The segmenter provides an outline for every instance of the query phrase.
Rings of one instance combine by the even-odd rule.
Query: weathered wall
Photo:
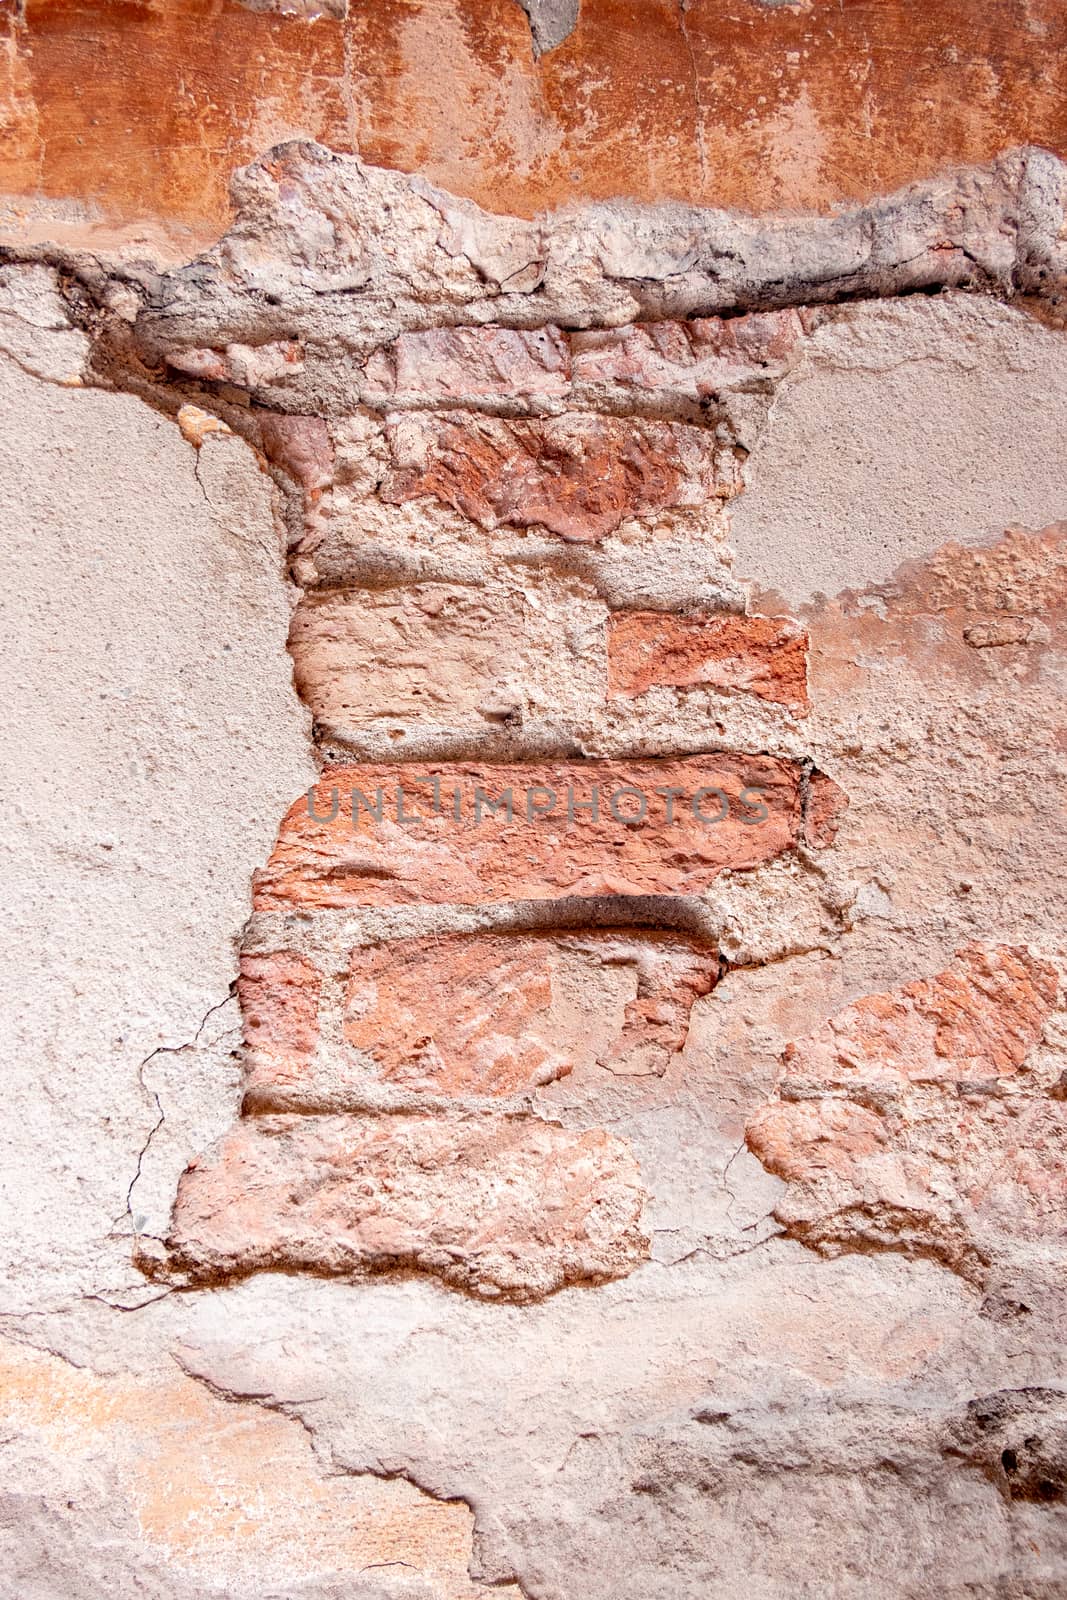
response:
[[[1066,44],[1064,9],[1054,0],[997,0],[978,9],[966,0],[797,0],[528,0],[544,50],[539,56],[521,0],[186,0],[137,0],[111,5],[82,0],[7,0],[0,91],[7,105],[0,155],[0,193],[14,196],[12,224],[44,214],[48,231],[100,238],[108,221],[136,229],[161,222],[181,243],[183,227],[201,238],[224,225],[231,172],[275,142],[303,136],[425,178],[495,209],[523,214],[585,198],[683,199],[760,211],[817,208],[870,198],[956,163],[986,161],[1013,145],[1033,143],[1061,150],[1067,140],[1067,112],[1058,80]]]
[[[1054,147],[1058,11],[1031,7],[699,5],[349,6],[20,7],[8,20],[10,234],[0,281],[0,478],[8,509],[4,1006],[9,1019],[0,1306],[0,1596],[255,1600],[683,1600],[687,1596],[1042,1597],[1067,1594],[1067,1069],[1065,340],[1067,174]],[[226,232],[189,261],[180,240],[221,231],[230,167],[288,132],[323,136],[273,148],[236,177]]]
[[[80,387],[85,339],[55,331],[48,360],[29,367],[41,345],[24,321],[18,339],[6,337],[19,315],[62,323],[63,309],[46,270],[6,275],[4,344],[23,356],[3,356],[3,474],[12,510],[4,600],[8,676],[3,708],[8,805],[4,835],[6,923],[4,973],[8,1089],[21,1111],[7,1122],[3,1281],[10,1311],[128,1282],[128,1221],[150,1211],[148,1181],[168,1158],[167,1101],[173,1092],[208,1131],[233,1095],[233,939],[248,904],[248,873],[272,836],[275,812],[308,770],[303,719],[292,699],[284,648],[286,610],[268,484],[243,445],[233,438],[197,455],[171,424],[131,398]]]

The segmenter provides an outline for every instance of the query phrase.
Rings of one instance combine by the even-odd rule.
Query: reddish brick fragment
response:
[[[798,1237],[823,1250],[890,1248],[933,1257],[978,1281],[992,1260],[1024,1242],[1060,1249],[1067,1243],[1067,1105],[1034,1080],[1018,1083],[1058,996],[1058,972],[1023,947],[967,945],[945,971],[881,994],[867,995],[785,1050],[779,1097],[758,1109],[745,1130],[750,1149],[790,1186],[775,1214]]]
[[[681,759],[501,766],[460,763],[439,766],[423,778],[409,766],[367,765],[327,769],[316,787],[289,809],[268,865],[255,876],[256,908],[457,903],[617,894],[699,894],[724,870],[752,868],[795,847],[803,829],[805,774],[799,762],[763,756],[718,754]],[[436,812],[430,781],[436,777],[440,810]]]
[[[333,449],[326,423],[321,417],[309,415],[294,415],[264,411],[257,414],[264,451],[269,460],[291,475],[310,493],[320,493],[332,481]]]
[[[276,1083],[300,1083],[305,1078],[317,1045],[319,1034],[319,1006],[323,976],[314,964],[299,954],[285,951],[262,955],[244,954],[241,959],[237,990],[243,1019],[247,1078],[251,1084],[263,1079]]]
[[[509,687],[528,665],[526,624],[522,594],[487,597],[473,585],[420,584],[378,591],[333,590],[305,595],[293,614],[289,642],[297,690],[320,728],[343,735],[385,716],[422,721],[484,723],[479,708],[505,696]],[[558,638],[562,630],[542,624],[537,639],[542,655],[565,669],[568,660]]]
[[[388,349],[378,352],[367,365],[367,382],[384,392],[410,395],[429,400],[458,400],[488,397],[566,396],[570,388],[570,355],[566,335],[551,325],[535,330],[515,330],[496,327],[441,329],[401,333]]]
[[[753,380],[781,377],[805,332],[798,312],[786,310],[728,318],[709,318],[636,324],[616,329],[582,332],[571,335],[575,384],[609,382],[646,390],[667,390],[697,400]]]
[[[344,1061],[333,1061],[299,1082],[299,1101],[326,1109],[363,1103],[375,1084],[439,1096],[500,1097],[537,1089],[576,1070],[602,1068],[620,1076],[660,1075],[685,1041],[693,1000],[711,991],[718,976],[717,951],[674,934],[596,930],[580,933],[486,934],[419,937],[352,951],[344,1009],[343,1035],[350,1048]],[[274,1083],[262,1073],[255,1080],[256,1106],[284,1109],[291,1079],[280,1075]]]
[[[899,1074],[912,1081],[978,1081],[1016,1073],[1039,1036],[1057,995],[1056,969],[1032,956],[1025,947],[970,945],[964,947],[945,971],[880,994],[866,995],[829,1019],[818,1031],[788,1046],[783,1059],[789,1073],[833,1083],[853,1083],[871,1075]]]
[[[571,1071],[571,1061],[544,1025],[551,1011],[553,950],[547,939],[496,937],[466,939],[421,939],[353,952],[345,1006],[344,1034],[348,1042],[372,1057],[383,1079],[403,1087],[443,1094],[505,1095],[551,1081]]]
[[[188,1167],[180,1182],[168,1244],[170,1268],[195,1281],[220,1280],[266,1269],[302,1270],[354,1279],[387,1270],[422,1271],[479,1295],[539,1299],[571,1282],[603,1280],[624,1275],[647,1256],[647,1239],[639,1226],[645,1195],[632,1153],[624,1141],[600,1129],[574,1133],[532,1117],[483,1116],[451,1122],[434,1117],[396,1115],[373,1118],[350,1116],[275,1116],[246,1119]]]
[[[613,695],[639,696],[655,685],[702,686],[750,692],[763,699],[799,709],[808,705],[806,674],[807,634],[789,618],[700,614],[679,616],[657,612],[620,612],[610,617],[608,643],[609,686]]]
[[[595,541],[614,531],[624,520],[674,507],[701,506],[711,497],[731,495],[741,487],[736,461],[716,448],[714,436],[702,429],[677,423],[585,415],[548,419],[511,420],[451,412],[391,418],[386,431],[396,468],[381,490],[384,500],[398,503],[422,496],[434,496],[485,528],[542,526],[571,541]]]

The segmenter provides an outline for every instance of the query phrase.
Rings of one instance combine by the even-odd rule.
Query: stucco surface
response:
[[[161,271],[63,254],[8,266],[0,301],[5,407],[0,474],[11,516],[5,894],[12,912],[6,1199],[0,1589],[42,1600],[97,1592],[162,1600],[519,1600],[1057,1599],[1067,1572],[1065,883],[1067,536],[1063,498],[1062,166],[1031,150],[827,218],[590,205],[529,225],[305,142],[270,151],[238,180],[232,230],[200,259]],[[440,808],[413,830],[389,809],[359,830],[327,817],[330,786],[436,773],[459,785],[667,778],[682,820],[543,819],[534,848],[519,819]],[[751,827],[735,815],[709,846],[688,795],[702,771],[777,773],[790,805]],[[481,495],[518,437],[536,480],[538,517],[504,519]],[[679,506],[673,444],[727,464]],[[788,695],[764,696],[768,640],[789,642]],[[640,649],[625,697],[611,693],[610,650]],[[252,10],[265,27],[338,27]],[[588,471],[609,434],[611,473]]]
[[[245,447],[235,439],[214,443],[198,457],[172,424],[130,397],[44,383],[4,358],[0,449],[8,530],[4,614],[6,687],[3,699],[5,943],[3,963],[6,1081],[3,1280],[8,1311],[127,1286],[129,1214],[151,1211],[149,1179],[167,1158],[166,1114],[175,1095],[183,1113],[210,1129],[234,1093],[231,984],[236,976],[235,941],[249,909],[249,870],[273,836],[278,806],[309,771],[305,720],[292,692],[284,641],[287,616],[268,483]],[[140,1180],[137,1160],[152,1135]]]
[[[1062,338],[1016,310],[969,297],[951,297],[924,304],[912,300],[859,305],[813,335],[799,364],[778,389],[762,438],[745,465],[748,485],[730,524],[737,573],[796,604],[885,581],[899,563],[952,540],[983,545],[1011,524],[1035,525],[1067,515],[1063,443],[1067,398]]]

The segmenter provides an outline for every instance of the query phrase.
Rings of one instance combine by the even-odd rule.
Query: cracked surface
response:
[[[36,660],[27,707],[10,698],[22,787],[10,860],[19,938],[6,970],[32,1001],[13,1041],[9,1249],[0,1320],[8,1345],[4,1582],[47,1600],[107,1582],[118,1595],[461,1600],[495,1589],[550,1600],[687,1600],[688,1596],[1056,1597],[1065,1571],[1063,1207],[1064,717],[1063,339],[1055,327],[1062,171],[1050,156],[1016,154],[853,215],[769,222],[611,206],[516,226],[408,179],[298,144],[273,152],[240,180],[233,232],[199,262],[162,275],[78,261],[4,268],[0,315],[10,407],[1,474],[19,489],[18,602]],[[325,816],[334,778],[509,774],[748,774],[755,763],[782,801],[767,826],[702,832],[563,829],[547,854],[494,818],[453,831],[386,820],[342,835],[307,815],[305,790]],[[598,441],[697,437],[700,459],[734,463],[681,506],[623,476],[625,516],[588,540]],[[560,518],[516,525],[467,439],[521,439]],[[864,440],[865,457],[807,454],[823,437]],[[121,775],[133,809],[97,837]],[[493,503],[441,493],[474,472]],[[395,437],[406,429],[409,478],[398,493]]]

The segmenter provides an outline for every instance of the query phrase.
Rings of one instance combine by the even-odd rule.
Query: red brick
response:
[[[1056,969],[1032,957],[1024,947],[966,945],[945,971],[884,993],[865,996],[829,1019],[818,1031],[788,1046],[783,1059],[788,1072],[828,1083],[855,1083],[871,1075],[899,1074],[913,1081],[978,1081],[1016,1073],[1037,1040],[1058,993]]]
[[[485,934],[418,937],[352,951],[342,1030],[348,1047],[311,1070],[293,1074],[290,1055],[257,1053],[248,1103],[258,1109],[290,1109],[311,1107],[330,1109],[364,1105],[376,1085],[442,1097],[500,1097],[534,1090],[574,1071],[607,1070],[616,1075],[660,1075],[684,1044],[693,1001],[713,988],[718,975],[717,951],[677,935],[651,931],[593,930],[580,933]]]
[[[287,813],[268,865],[255,876],[256,908],[479,902],[615,894],[699,894],[725,869],[750,869],[795,847],[803,830],[804,771],[797,762],[763,756],[722,754],[680,759],[506,766],[459,763],[437,767],[443,811],[435,817],[431,789],[413,782],[418,773],[409,766],[369,765],[327,769],[309,797],[303,795]],[[608,802],[624,785],[638,788],[647,798],[645,821],[627,823],[612,816]],[[555,813],[526,821],[526,793],[535,785],[552,789],[557,797]],[[514,814],[475,815],[478,788],[495,801],[511,788]],[[353,790],[375,804],[381,789],[382,820],[356,802],[357,825],[353,826]],[[656,787],[680,790],[668,822],[666,799],[655,794]],[[397,787],[401,787],[404,814],[417,818],[409,824],[397,821]],[[691,809],[694,798],[707,818],[727,814],[719,823],[700,821]],[[618,795],[617,811],[639,810],[637,800]],[[598,817],[577,808],[590,801],[597,787]],[[567,820],[567,789],[571,789],[574,821]],[[761,795],[742,802],[742,791],[759,788]],[[453,795],[459,795],[459,821],[451,810]],[[721,789],[723,800],[699,791]],[[826,778],[826,793],[837,788]]]
[[[760,698],[800,709],[808,705],[806,674],[807,636],[802,627],[787,618],[721,615],[674,615],[657,612],[623,612],[613,614],[609,623],[608,646],[609,684],[611,693],[621,696],[642,695],[655,685],[702,686],[750,692]]]
[[[1057,999],[1057,971],[1020,947],[967,945],[944,972],[881,994],[867,995],[785,1050],[779,1097],[757,1110],[745,1130],[749,1146],[766,1167],[790,1185],[775,1214],[796,1236],[823,1250],[887,1248],[936,1257],[972,1279],[980,1280],[991,1259],[1025,1241],[1060,1247],[1067,1242],[1067,1106],[1032,1080],[1009,1085],[1004,1081],[1024,1078],[1027,1060]]]
[[[599,1281],[626,1274],[648,1254],[640,1219],[645,1194],[628,1144],[601,1129],[573,1133],[531,1117],[476,1117],[452,1123],[437,1117],[395,1115],[373,1118],[346,1116],[273,1116],[246,1119],[188,1167],[180,1182],[168,1244],[170,1267],[194,1281],[221,1280],[261,1270],[302,1270],[354,1279],[389,1270],[425,1271],[476,1294],[535,1300],[573,1281]]]
[[[294,415],[263,411],[257,413],[264,453],[268,459],[288,473],[309,492],[318,493],[332,481],[333,448],[325,421],[320,417],[309,415]]]
[[[806,785],[803,830],[803,841],[812,849],[826,848],[834,842],[848,803],[847,797],[839,785],[827,775],[816,770],[810,773]]]
[[[344,1031],[347,1041],[373,1058],[383,1079],[402,1087],[445,1094],[505,1095],[559,1078],[571,1070],[571,1061],[543,1025],[552,1010],[552,947],[546,939],[498,937],[466,939],[419,939],[353,953],[346,999]]]
[[[303,1083],[319,1039],[319,1006],[323,976],[310,960],[288,951],[262,955],[242,954],[237,988],[244,1029],[247,1081],[253,1084],[263,1079],[275,1083]]]
[[[799,314],[793,310],[749,314],[728,319],[710,318],[637,324],[616,329],[581,332],[571,335],[575,384],[609,382],[646,390],[669,390],[699,400],[741,383],[781,376],[805,331]]]
[[[431,495],[486,528],[540,526],[573,541],[595,541],[614,531],[624,520],[669,508],[704,505],[710,496],[736,493],[741,481],[732,455],[721,468],[713,436],[705,430],[677,423],[584,415],[553,419],[509,420],[454,412],[391,418],[387,431],[395,469],[380,491],[384,500],[396,503]]]

